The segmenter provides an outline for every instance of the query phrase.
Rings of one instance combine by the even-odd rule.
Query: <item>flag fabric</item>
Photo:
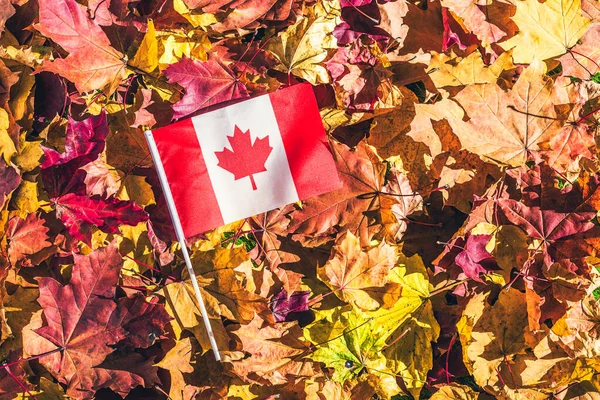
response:
[[[339,188],[341,184],[327,140],[311,84],[299,84],[269,94],[260,96],[180,121],[165,127],[146,132],[146,136],[156,164],[170,208],[175,207],[185,238],[191,237],[220,226]]]

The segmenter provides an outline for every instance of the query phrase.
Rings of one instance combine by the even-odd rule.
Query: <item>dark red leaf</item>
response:
[[[5,163],[4,159],[0,157],[0,204],[3,208],[6,201],[9,195],[18,187],[21,182],[21,177],[18,171],[13,166],[9,166]]]
[[[106,114],[103,110],[100,115],[91,117],[81,121],[76,121],[69,117],[66,135],[65,146],[65,150],[62,154],[53,149],[43,147],[44,159],[41,165],[41,169],[46,169],[57,165],[61,165],[73,160],[78,159],[79,166],[83,166],[89,162],[94,161],[100,153],[104,150],[105,144],[105,140],[109,132],[106,118]]]
[[[98,196],[94,196],[88,197],[69,193],[55,200],[56,213],[68,230],[71,235],[78,240],[91,244],[91,239],[92,227],[95,226],[102,231],[108,233],[117,233],[120,224],[122,224],[134,226],[148,219],[147,213],[131,201],[127,201],[119,200],[113,197],[105,198]]]
[[[489,272],[491,270],[498,269],[496,262],[492,255],[484,248],[489,241],[492,235],[470,235],[467,240],[463,251],[459,252],[454,261],[464,272],[466,276],[479,282],[482,282],[478,274]]]
[[[142,293],[130,298],[127,297],[119,299],[117,308],[111,319],[111,324],[114,323],[123,326],[128,332],[127,336],[119,345],[136,348],[145,348],[151,346],[164,332],[164,328],[167,323],[172,320],[162,304],[158,304],[158,298],[151,298],[148,302]]]
[[[230,69],[215,59],[211,59],[205,62],[198,61],[183,57],[181,61],[169,66],[164,72],[170,83],[178,83],[187,91],[178,103],[173,105],[174,119],[179,119],[207,107],[224,102],[241,98],[248,97],[245,86],[235,77]]]
[[[26,374],[21,364],[17,363],[8,367],[0,367],[0,400],[12,400],[19,397],[17,395],[24,392],[23,386],[29,390],[33,390],[33,387],[26,378]],[[6,361],[9,363],[15,362],[21,358],[21,351],[10,351]]]
[[[30,354],[41,354],[59,348],[63,350],[41,358],[40,362],[62,383],[67,385],[67,394],[77,398],[88,398],[93,395],[99,378],[98,373],[93,367],[99,365],[113,350],[111,346],[125,338],[126,330],[111,318],[117,306],[113,299],[123,261],[114,242],[107,247],[97,250],[86,256],[75,254],[72,275],[69,283],[64,286],[52,278],[38,278],[40,294],[38,301],[44,311],[46,325],[34,331],[40,336],[39,340],[33,340],[25,344],[26,351]]]
[[[289,297],[285,289],[282,289],[277,295],[273,297],[271,308],[272,310],[275,322],[279,322],[288,321],[288,317],[291,313],[295,313],[309,310],[308,305],[308,299],[310,296],[310,291],[293,292]]]
[[[53,244],[48,241],[48,234],[49,228],[44,225],[44,221],[36,212],[28,215],[25,220],[17,216],[13,217],[8,223],[6,231],[6,237],[8,241],[8,255],[12,266],[21,266],[21,264],[27,265],[27,259]]]

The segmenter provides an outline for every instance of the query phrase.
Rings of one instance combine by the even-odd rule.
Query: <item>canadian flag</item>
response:
[[[156,130],[146,132],[146,136],[176,228],[187,238],[207,231],[216,227],[337,189],[341,184],[328,143],[311,84],[299,84],[279,91],[247,100],[193,117]]]

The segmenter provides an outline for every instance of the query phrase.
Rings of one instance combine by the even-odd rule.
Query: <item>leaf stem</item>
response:
[[[461,284],[465,283],[471,279],[466,279],[464,280],[456,281],[452,283],[437,289],[431,292],[430,291],[429,298],[430,298],[441,293],[458,286]]]
[[[148,288],[140,286],[135,286],[123,285],[119,285],[119,287],[127,289],[142,291],[147,291],[148,289]]]
[[[407,327],[398,337],[388,344],[381,348],[381,351],[383,351],[390,347],[404,337],[407,333],[411,331],[412,328],[411,327]]]
[[[572,49],[569,49],[568,51],[573,54],[575,54],[585,58],[590,61],[600,70],[600,65],[594,60],[588,56],[576,51]],[[592,75],[591,73],[590,75]]]
[[[31,361],[62,351],[66,350],[65,349],[64,347],[57,347],[57,348],[47,352],[27,358],[18,360],[13,362],[7,363],[2,364],[2,367],[9,367],[20,364],[21,363]]]
[[[252,45],[253,44],[258,32],[258,30],[255,30],[251,39],[251,40],[246,48],[242,54],[237,61],[235,61],[232,67],[232,68],[236,66],[243,58],[249,50]]]
[[[37,400],[37,399],[34,395],[30,393],[28,389],[14,373],[10,370],[9,366],[5,364],[3,366],[7,373],[29,396],[35,400]]]
[[[515,106],[511,105],[510,104],[507,108],[524,115],[536,117],[536,118],[547,119],[551,120],[560,121],[560,119],[554,117],[541,115],[531,113],[524,111],[518,110]]]
[[[366,324],[370,322],[375,318],[371,317],[365,321],[357,326],[353,328],[343,332],[339,335],[335,337],[311,346],[310,345],[310,349],[315,349],[320,346],[329,342],[336,340],[345,335],[358,329]]]
[[[142,266],[150,270],[160,274],[174,281],[178,281],[178,279],[173,276],[169,274],[164,274],[161,270],[140,261],[139,261],[132,257],[126,254],[124,254],[120,252],[121,256],[129,259],[137,264]]]
[[[445,365],[446,379],[448,385],[450,384],[449,363],[449,358],[451,350],[452,349],[456,339],[457,335],[455,332],[452,337],[449,344],[446,355]]]
[[[436,240],[436,244],[440,245],[444,245],[449,247],[452,248],[454,248],[452,247],[458,248],[464,251],[468,251],[463,247],[459,246],[455,244],[451,244],[447,242],[437,241]]]
[[[581,117],[575,124],[578,125],[581,123],[590,116],[594,114],[599,111],[600,111],[600,107],[599,107],[595,109]]]
[[[403,219],[405,220],[405,221],[413,224],[418,225],[434,227],[442,227],[442,223],[429,223],[413,220],[407,217]]]

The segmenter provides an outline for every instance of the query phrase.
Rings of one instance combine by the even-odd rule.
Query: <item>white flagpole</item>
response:
[[[185,238],[178,214],[159,153],[151,131],[146,131],[145,134],[156,169],[158,174],[174,227],[186,264],[192,283],[195,294],[202,316],[203,320],[216,361],[221,361],[220,353],[214,335],[202,296],[196,278],[185,242]]]

